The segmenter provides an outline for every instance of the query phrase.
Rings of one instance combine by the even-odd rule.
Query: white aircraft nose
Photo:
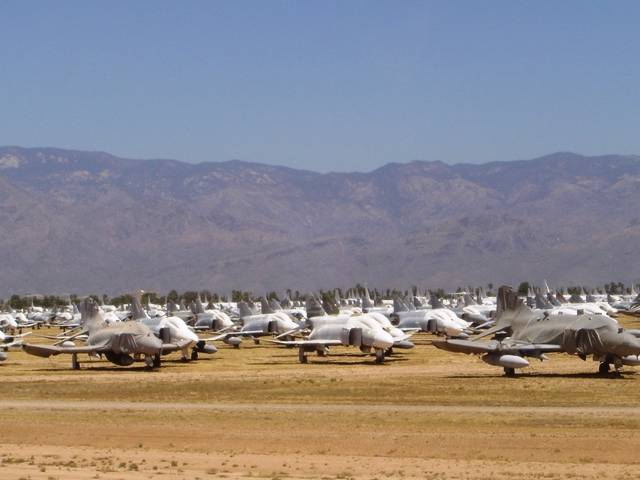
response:
[[[447,336],[456,336],[460,335],[463,331],[461,328],[452,326],[448,326],[446,327],[445,328],[445,332]]]
[[[394,342],[393,337],[389,333],[384,331],[380,331],[375,334],[374,338],[373,347],[376,348],[387,349],[392,347]]]

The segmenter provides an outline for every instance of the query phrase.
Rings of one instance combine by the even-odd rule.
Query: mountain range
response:
[[[549,280],[550,284],[593,285],[614,280],[628,281],[640,278],[640,156],[611,155],[591,157],[559,152],[533,160],[451,165],[440,162],[391,163],[368,173],[320,173],[277,166],[235,161],[192,164],[173,160],[136,160],[120,158],[105,153],[43,148],[0,147],[0,297],[15,293],[117,293],[139,288],[161,292],[202,288],[222,292],[245,288],[259,293],[287,288],[306,290],[367,283],[371,286],[408,288],[411,284],[434,288]]]

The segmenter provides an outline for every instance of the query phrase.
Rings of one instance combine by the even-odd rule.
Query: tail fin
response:
[[[90,331],[103,323],[103,319],[101,315],[97,304],[90,298],[86,298],[80,303],[79,310],[81,316],[80,323],[84,330]]]
[[[629,308],[634,310],[640,307],[640,292],[634,299],[631,304]]]
[[[412,301],[413,305],[416,309],[421,308],[424,306],[420,299],[417,295],[414,295]]]
[[[322,306],[322,303],[316,298],[312,295],[308,295],[307,297],[305,306],[307,314],[307,318],[322,316],[326,315],[326,312]]]
[[[547,299],[549,303],[553,306],[560,306],[561,304],[559,300],[555,297],[553,293],[549,292],[547,294]]]
[[[574,291],[574,293],[570,295],[569,303],[584,303],[584,301],[579,294],[579,293]]]
[[[414,305],[412,296],[407,295],[404,299],[402,299],[403,304],[407,307],[408,311],[415,311],[416,309],[416,307]]]
[[[242,301],[238,303],[239,315],[241,319],[245,317],[253,315],[254,313],[246,302]]]
[[[548,309],[552,308],[552,305],[544,298],[540,292],[537,292],[535,298],[535,304],[536,308],[545,310]]]
[[[280,305],[286,308],[290,308],[293,304],[290,297],[288,290],[283,300]]]
[[[269,303],[269,304],[273,312],[284,310],[283,309],[281,305],[276,299],[272,299]]]
[[[394,301],[394,313],[404,312],[408,311],[408,309],[406,305],[397,297],[395,297],[393,301]]]
[[[142,307],[141,302],[141,296],[140,292],[136,292],[133,296],[131,307],[131,315],[133,320],[138,320],[142,319],[149,318],[148,316]]]
[[[273,314],[274,312],[273,310],[267,301],[266,298],[262,297],[260,298],[261,306],[261,313],[264,314]]]
[[[476,305],[475,301],[473,299],[470,295],[471,294],[466,293],[464,296],[464,298],[465,306],[469,306]]]
[[[430,300],[429,302],[432,308],[435,309],[445,308],[441,301],[437,298],[435,294],[431,294],[430,296]]]
[[[522,301],[511,287],[507,286],[501,286],[498,291],[496,317],[498,320],[505,314],[526,308]]]
[[[176,304],[172,301],[168,301],[167,304],[167,311],[169,314],[173,314],[174,312],[178,310]]]
[[[196,314],[200,314],[204,313],[204,307],[200,296],[199,293],[195,301],[195,312],[192,312]]]
[[[484,333],[483,336],[490,333],[494,333],[498,331],[504,331],[510,334],[519,327],[528,324],[536,315],[529,309],[518,296],[517,292],[508,286],[501,286],[498,292],[497,301],[496,322],[496,326]]]
[[[374,305],[369,296],[368,290],[365,289],[366,294],[361,297],[362,303],[362,308],[364,309],[368,309],[374,307]]]

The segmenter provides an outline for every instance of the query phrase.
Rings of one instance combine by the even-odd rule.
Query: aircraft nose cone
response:
[[[393,346],[394,342],[393,337],[387,332],[381,331],[376,334],[374,338],[374,347],[377,348],[387,349]]]

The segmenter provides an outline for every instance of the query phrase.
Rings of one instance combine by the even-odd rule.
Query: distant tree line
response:
[[[298,290],[286,289],[282,295],[274,291],[257,294],[249,290],[232,290],[230,294],[220,294],[206,289],[198,291],[191,290],[180,293],[174,289],[163,295],[153,292],[143,292],[142,297],[142,304],[147,305],[148,303],[164,305],[169,301],[179,304],[181,302],[188,306],[199,297],[205,304],[205,306],[220,302],[256,301],[263,296],[270,300],[282,301],[285,297],[295,301],[304,301],[309,292],[302,292]],[[348,289],[338,288],[313,292],[322,299],[326,309],[333,311],[337,309],[336,300],[336,294],[342,299],[352,296],[361,297],[368,292],[374,303],[380,303],[382,299],[387,299],[412,295],[428,295],[432,294],[439,298],[452,298],[457,293],[466,292],[475,295],[479,294],[482,289],[486,295],[495,295],[494,284],[490,283],[482,287],[457,287],[454,293],[448,292],[441,288],[432,290],[422,289],[415,285],[406,290],[369,288],[359,283]],[[123,294],[113,297],[103,294],[92,294],[81,297],[73,294],[64,296],[48,295],[12,295],[9,299],[0,300],[0,309],[8,309],[23,310],[33,306],[48,309],[62,308],[72,303],[76,303],[83,298],[90,297],[100,304],[108,304],[118,306],[130,304],[133,298],[131,294]],[[604,291],[613,294],[630,294],[633,289],[622,282],[611,282],[604,284]],[[580,293],[582,289],[579,285],[554,289],[562,293]],[[522,295],[527,295],[530,286],[535,286],[526,281],[519,284],[517,290]]]

